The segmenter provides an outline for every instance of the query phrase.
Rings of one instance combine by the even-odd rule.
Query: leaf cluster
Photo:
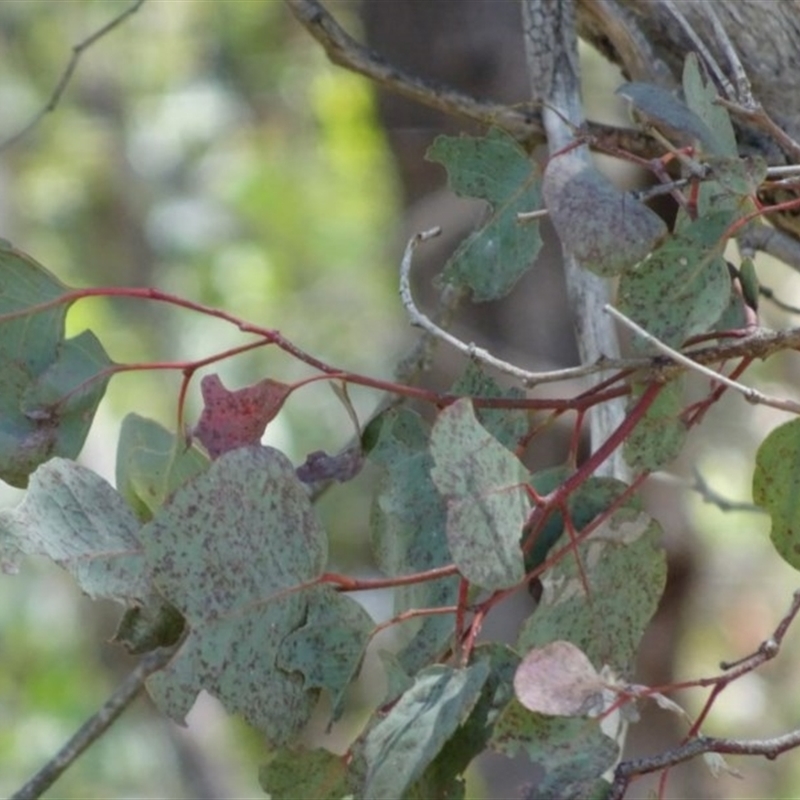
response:
[[[47,556],[69,572],[86,595],[118,601],[124,607],[115,641],[137,655],[166,647],[170,658],[146,680],[150,695],[162,713],[181,723],[203,690],[262,732],[272,751],[259,776],[271,797],[465,797],[465,770],[488,747],[509,757],[523,752],[541,775],[529,797],[605,797],[625,726],[634,718],[626,686],[640,641],[663,592],[666,570],[659,523],[644,511],[635,491],[644,476],[675,458],[695,417],[684,404],[680,379],[661,385],[646,373],[619,375],[577,397],[573,446],[565,463],[531,473],[524,457],[564,408],[554,406],[550,417],[535,416],[522,391],[502,388],[473,362],[446,395],[415,393],[432,402],[429,415],[404,402],[372,418],[356,446],[335,457],[315,452],[297,467],[282,452],[259,444],[266,427],[298,387],[267,378],[232,392],[213,373],[202,380],[205,407],[190,437],[132,413],[123,424],[117,449],[116,488],[75,461],[109,379],[117,370],[91,332],[65,339],[64,314],[82,293],[64,286],[31,258],[4,242],[0,248],[0,478],[28,490],[19,507],[0,513],[0,562],[13,571],[27,553]],[[702,177],[692,173],[673,231],[638,200],[621,192],[597,172],[554,155],[543,174],[516,143],[502,133],[437,140],[428,157],[445,164],[454,191],[487,200],[487,218],[445,265],[440,281],[483,301],[503,297],[534,262],[543,243],[538,226],[518,216],[545,203],[562,243],[588,270],[618,278],[618,307],[672,349],[742,321],[747,310],[721,253],[737,225],[745,223],[760,176],[737,157],[730,121],[690,58],[684,76],[685,104],[656,103],[646,87],[630,85],[626,94],[656,126],[701,146]],[[369,521],[377,579],[348,578],[332,572],[327,534],[312,504],[317,483],[355,479],[366,461],[379,476]],[[799,432],[794,420],[769,436],[758,453],[753,489],[755,501],[770,511],[776,550],[797,568]],[[340,719],[374,635],[390,625],[400,632],[394,649],[381,652],[386,692],[345,754],[303,749],[300,736],[324,692],[330,725]],[[614,437],[584,462],[576,456],[582,418],[609,384],[630,396],[629,416]],[[476,643],[483,620],[513,594],[526,588],[538,598],[511,643]],[[356,598],[359,589],[393,588],[393,617],[379,624]],[[603,460],[619,446],[636,476],[630,483],[596,475]],[[651,356],[650,342],[633,339],[633,351]],[[286,345],[296,357],[319,369],[319,362]],[[324,375],[357,381],[323,364]]]

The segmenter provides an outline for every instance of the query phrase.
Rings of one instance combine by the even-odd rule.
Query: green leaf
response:
[[[681,451],[687,435],[687,427],[681,417],[684,407],[684,392],[685,378],[681,377],[665,385],[640,421],[626,439],[623,446],[624,457],[629,466],[638,471],[653,471],[661,468],[675,459]],[[646,388],[645,384],[633,384],[631,404],[633,404]]]
[[[479,662],[465,669],[456,669],[440,665],[431,666],[418,674],[413,687],[406,692],[386,716],[368,732],[364,749],[368,766],[367,777],[363,795],[366,800],[375,798],[402,797],[409,786],[421,775],[473,708],[489,675],[489,667],[486,662]]]
[[[350,597],[343,595],[329,587],[322,586],[306,596],[309,604],[307,622],[285,638],[279,648],[277,664],[280,668],[290,672],[296,671],[304,676],[305,689],[324,688],[330,693],[332,700],[332,717],[334,721],[340,717],[344,709],[345,691],[358,674],[374,623],[364,607]]]
[[[176,490],[139,534],[156,589],[185,617],[190,632],[168,666],[148,679],[148,688],[160,710],[181,722],[202,688],[216,695],[231,713],[241,713],[274,744],[285,744],[308,719],[315,695],[305,689],[302,676],[280,669],[276,661],[284,638],[307,622],[308,591],[298,589],[320,576],[327,559],[327,540],[304,489],[287,457],[275,450],[253,445],[222,454],[210,467]]]
[[[134,509],[140,519],[147,522],[173,491],[207,468],[210,462],[207,456],[194,446],[187,447],[184,442],[156,422],[134,414],[129,414],[123,421],[118,442],[116,465],[116,485],[121,493]]]
[[[770,535],[774,546],[781,557],[795,569],[800,569],[800,419],[794,419],[778,427],[767,436],[758,449],[753,479],[753,499],[755,504],[765,509],[770,515],[772,526]]]
[[[727,195],[733,199],[741,201],[746,198],[754,197],[760,185],[767,177],[767,165],[764,159],[758,156],[742,157],[737,156],[733,157],[716,157],[707,159],[706,164],[712,168],[713,181],[704,181],[703,186],[717,184],[717,191]],[[719,208],[710,202],[706,208],[698,203],[698,209],[701,215],[707,212],[708,208]],[[747,210],[753,210],[751,205]],[[735,202],[731,207],[736,208]]]
[[[326,750],[319,748],[314,750],[292,749],[281,749],[274,753],[267,764],[259,769],[259,782],[264,791],[275,800],[283,800],[288,797],[294,800],[340,800],[349,794],[345,759]]]
[[[501,409],[477,408],[476,413],[477,419],[484,428],[507,449],[514,449],[529,429],[528,414],[524,409],[515,409],[507,408]],[[517,387],[503,389],[487,374],[477,362],[470,361],[461,377],[454,383],[450,390],[454,394],[469,397],[520,399],[525,398],[525,393]]]
[[[150,595],[150,584],[137,536],[139,524],[124,500],[108,483],[95,473],[69,460],[56,458],[37,469],[32,476],[28,490],[21,504],[14,509],[0,512],[0,560],[13,567],[19,553],[45,555],[71,573],[83,591],[93,598],[103,597],[125,602],[144,599]]]
[[[378,654],[380,660],[383,667],[387,686],[383,699],[380,705],[387,706],[391,704],[413,685],[413,679],[404,668],[395,654],[386,650],[381,650]]]
[[[658,523],[645,514],[633,509],[624,508],[618,510],[598,527],[578,548],[583,574],[579,571],[575,555],[570,552],[543,577],[544,592],[538,608],[522,628],[517,647],[518,651],[525,652],[557,640],[566,640],[581,648],[593,665],[609,665],[620,675],[630,668],[642,635],[656,609],[665,585],[666,569],[664,553],[659,544],[661,530]],[[584,577],[588,583],[588,594],[583,582]]]
[[[399,575],[444,564],[448,557],[444,537],[445,506],[430,477],[433,461],[428,451],[428,433],[426,424],[418,414],[407,409],[392,409],[381,415],[382,426],[369,458],[385,470],[373,507],[371,524],[373,549],[379,568],[388,575]]]
[[[700,71],[698,56],[694,53],[689,53],[685,59],[683,75],[683,89],[687,106],[702,122],[712,135],[711,139],[704,143],[709,152],[718,155],[738,158],[738,149],[734,130],[727,110],[716,102],[718,96],[713,84],[705,81]]]
[[[548,717],[528,711],[515,699],[506,706],[496,723],[491,745],[497,751],[511,758],[522,750],[534,765],[540,767],[542,778],[526,796],[542,800],[571,800],[590,796],[587,790],[594,785],[603,773],[613,765],[618,756],[618,745],[601,731],[599,721],[580,718]]]
[[[431,474],[435,484],[447,501],[447,537],[451,554],[461,573],[470,581],[484,588],[499,589],[510,587],[521,581],[524,576],[524,566],[520,543],[521,532],[530,510],[524,486],[528,477],[527,471],[518,459],[487,432],[476,420],[470,400],[465,398],[450,405],[439,414],[432,430],[431,449],[435,464]]]
[[[376,560],[381,570],[390,576],[403,575],[447,565],[452,561],[445,532],[446,507],[430,476],[434,463],[428,449],[428,427],[419,415],[407,409],[390,409],[371,423],[365,435],[371,439],[370,459],[383,468],[384,473],[373,503],[371,522],[372,542]],[[410,674],[415,674],[439,655],[453,637],[453,619],[446,614],[407,621],[402,627],[409,641],[398,655],[400,667]],[[455,604],[459,578],[453,577],[401,587],[395,591],[395,614],[414,608],[428,608]]]
[[[739,269],[739,278],[742,289],[743,298],[748,307],[754,310],[758,309],[760,289],[759,281],[753,260],[749,256],[742,259]]]
[[[600,171],[576,158],[574,155],[551,158],[544,174],[543,191],[550,218],[564,249],[577,260],[580,265],[601,276],[615,276],[643,260],[667,235],[667,227],[658,215],[628,193],[620,191]]]
[[[455,629],[454,617],[451,613],[425,616],[421,618],[413,618],[402,623],[402,635],[408,637],[408,641],[397,654],[399,664],[411,676],[443,654],[452,643]],[[407,586],[398,587],[395,593],[395,614],[412,609],[439,608],[455,605],[457,598],[459,580],[457,575]]]
[[[177,643],[185,628],[185,623],[181,614],[158,594],[153,594],[141,604],[127,609],[111,642],[121,645],[131,654],[142,654],[160,647],[167,647]]]
[[[720,145],[715,134],[702,118],[686,104],[674,96],[672,92],[654,85],[638,82],[623,84],[616,90],[617,94],[630,102],[634,117],[655,129],[676,145],[683,146],[700,144],[706,152],[719,153]]]
[[[579,532],[599,514],[607,509],[628,489],[628,485],[614,478],[598,477],[593,476],[584,481],[569,497],[567,503],[568,514],[575,531]],[[558,511],[551,514],[545,524],[539,531],[533,544],[527,551],[525,559],[526,572],[530,572],[546,560],[549,552],[564,532],[564,521],[562,512]],[[553,491],[569,477],[571,471],[564,467],[553,467],[531,474],[530,485],[541,495],[546,495]],[[640,500],[634,496],[625,501],[625,507],[639,508]]]
[[[491,737],[494,723],[504,707],[513,699],[513,678],[520,657],[507,646],[495,643],[478,646],[473,654],[472,663],[487,663],[490,673],[481,690],[480,696],[469,716],[446,743],[413,787],[409,795],[424,798],[458,797],[465,787],[463,776],[473,759],[485,750]]]
[[[476,197],[489,201],[492,210],[487,221],[461,244],[446,266],[441,277],[443,283],[471,288],[474,300],[481,301],[496,299],[508,294],[522,274],[531,266],[541,247],[542,241],[537,222],[520,224],[517,219],[518,213],[540,208],[541,202],[538,171],[527,155],[510,136],[493,128],[485,137],[438,137],[425,155],[427,159],[441,163],[446,167],[451,187],[458,195]]]
[[[618,291],[618,308],[626,315],[662,342],[673,347],[680,347],[688,337],[710,330],[727,306],[730,294],[730,278],[727,266],[720,254],[725,244],[724,235],[731,220],[730,213],[720,212],[698,219],[673,235],[634,270],[627,271],[621,276]],[[654,348],[643,339],[634,335],[631,344],[636,351],[648,353]]]
[[[58,343],[63,338],[63,325],[67,309],[64,303],[42,311],[27,313],[9,320],[0,320],[1,337],[3,358],[9,358],[32,376],[40,375],[54,360]],[[67,294],[70,290],[45,268],[29,256],[16,249],[5,240],[0,242],[0,315],[18,312],[31,306],[48,302]]]
[[[37,262],[4,241],[0,243],[0,373],[4,377],[0,397],[0,478],[15,486],[24,487],[35,468],[54,456],[75,458],[82,448],[94,414],[107,385],[108,375],[101,374],[112,364],[93,334],[85,332],[70,340],[64,338],[65,303],[37,312],[28,312],[4,320],[2,315],[18,313],[32,306],[54,300],[71,291]]]

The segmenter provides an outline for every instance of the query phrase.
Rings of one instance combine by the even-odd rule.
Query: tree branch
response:
[[[20,129],[0,143],[0,151],[11,146],[24,137],[39,124],[42,119],[56,108],[74,73],[83,54],[87,49],[120,25],[139,10],[146,0],[135,0],[132,4],[107,23],[79,43],[73,46],[71,56],[46,104]]]
[[[12,796],[10,800],[32,800],[41,796],[77,759],[90,746],[109,728],[137,696],[144,686],[145,680],[149,675],[165,666],[174,653],[174,648],[161,648],[145,655],[99,710],[89,718],[52,759],[45,764],[41,769]]]
[[[528,108],[513,107],[481,100],[447,86],[415,76],[386,61],[382,56],[354,40],[317,0],[284,0],[297,21],[320,43],[332,63],[367,77],[385,89],[447,114],[469,119],[483,125],[501,128],[527,147],[545,141],[545,132],[539,109],[533,104]],[[623,150],[645,158],[652,158],[661,154],[659,149],[650,138],[640,131],[592,122],[586,122],[584,128],[588,138],[612,149]]]
[[[751,387],[746,386],[695,361],[686,355],[679,352],[658,339],[617,309],[608,304],[604,310],[627,328],[644,339],[654,347],[677,363],[691,370],[699,373],[716,382],[723,384],[729,388],[743,395],[748,402],[767,406],[792,413],[800,414],[800,403],[787,399],[769,396]]]
[[[674,748],[654,756],[620,762],[614,772],[614,779],[607,800],[621,800],[630,782],[633,777],[663,770],[689,760],[703,753],[746,755],[761,755],[771,760],[783,753],[800,746],[800,728],[781,736],[764,739],[739,739],[698,736]],[[770,637],[763,641],[757,650],[744,658],[732,663],[720,665],[729,673],[715,679],[699,681],[692,685],[715,685],[715,691],[711,697],[718,695],[720,690],[736,678],[751,671],[777,656],[785,636],[800,610],[800,590],[794,592],[791,604]]]

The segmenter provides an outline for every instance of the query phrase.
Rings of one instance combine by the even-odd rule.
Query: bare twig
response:
[[[621,800],[633,777],[663,770],[692,759],[703,753],[713,753],[734,755],[761,755],[771,760],[783,753],[800,746],[800,728],[781,736],[764,739],[739,739],[698,736],[674,748],[654,756],[620,762],[614,770],[614,780],[607,800]],[[742,675],[752,671],[778,655],[784,638],[800,610],[800,590],[794,592],[790,606],[770,637],[763,641],[757,650],[744,658],[729,664],[722,664],[722,669],[729,671],[722,676],[695,682],[694,686],[713,685],[712,697],[718,696],[720,690]]]
[[[290,10],[298,20],[321,45],[332,62],[370,78],[383,87],[445,113],[463,116],[487,125],[497,125],[521,140],[542,139],[543,131],[538,114],[479,100],[449,87],[441,86],[408,73],[387,62],[381,56],[365,47],[350,36],[317,0],[285,0]]]
[[[764,131],[774,139],[783,150],[794,161],[800,160],[800,144],[785,132],[769,115],[760,103],[756,103],[754,107],[747,107],[738,103],[719,97],[716,102],[732,113]]]
[[[796,730],[782,736],[764,739],[737,739],[702,736],[695,738],[680,746],[657,755],[633,760],[624,761],[618,765],[615,771],[615,779],[606,800],[621,800],[633,776],[648,774],[685,762],[705,753],[713,753],[733,755],[760,755],[772,760],[781,754],[800,746],[800,730]]]
[[[42,119],[56,108],[73,75],[84,52],[98,41],[120,25],[139,10],[146,0],[136,0],[111,20],[82,41],[73,46],[71,56],[46,104],[20,129],[0,143],[0,151],[9,147],[24,137],[39,124]]]
[[[699,9],[710,21],[717,43],[727,59],[736,84],[736,94],[729,94],[730,99],[736,98],[743,106],[753,108],[756,104],[752,91],[752,87],[743,65],[732,42],[711,3],[700,4]],[[732,91],[729,83],[726,91]]]
[[[747,401],[751,403],[764,405],[800,415],[800,403],[787,399],[769,396],[762,393],[755,389],[743,385],[709,368],[672,348],[659,340],[624,314],[609,304],[603,309],[627,328],[643,338],[655,348],[686,368],[704,375],[717,383],[721,383],[744,396]]]
[[[774,305],[778,308],[788,313],[800,315],[800,307],[795,306],[787,303],[778,298],[775,293],[774,290],[767,286],[760,284],[759,287],[759,295],[770,301]]]
[[[713,505],[724,512],[742,511],[749,512],[764,513],[764,509],[752,503],[733,501],[720,494],[710,486],[698,469],[694,468],[692,471],[694,482],[691,487],[696,492],[701,496],[704,501]]]
[[[709,70],[713,74],[719,85],[730,99],[737,96],[732,85],[706,46],[702,39],[697,33],[673,0],[662,0],[662,4],[681,27],[694,46]]]
[[[410,288],[410,273],[414,253],[419,244],[438,235],[440,229],[436,228],[416,235],[409,240],[402,259],[400,274],[400,295],[412,325],[423,329],[434,338],[451,346],[464,355],[492,367],[521,381],[523,385],[530,387],[540,384],[581,378],[604,372],[629,372],[635,370],[645,373],[643,379],[663,381],[671,379],[685,369],[700,371],[717,381],[724,382],[729,380],[706,366],[740,358],[764,359],[776,352],[792,349],[800,349],[800,328],[778,331],[763,329],[754,330],[750,335],[690,350],[683,354],[669,348],[613,307],[608,306],[607,311],[629,327],[642,335],[672,359],[673,364],[666,365],[651,357],[608,359],[602,358],[591,364],[551,371],[531,372],[504,361],[472,343],[463,342],[431,320],[417,308]],[[738,387],[737,391],[753,392],[759,398],[764,396],[757,392],[730,381]],[[790,402],[775,399],[776,403]],[[764,402],[758,398],[753,402]]]
[[[77,759],[94,742],[108,729],[137,696],[144,686],[145,680],[149,675],[165,666],[174,653],[174,648],[160,648],[145,655],[94,716],[90,717],[53,758],[48,761],[31,779],[12,796],[11,800],[32,800],[41,796]]]
[[[549,209],[544,208],[526,212],[519,212],[516,216],[518,222],[523,223],[537,220],[549,215]]]
[[[530,372],[495,357],[490,352],[471,343],[465,343],[433,322],[418,309],[414,301],[410,285],[410,272],[415,249],[421,243],[439,235],[441,229],[435,228],[415,235],[409,240],[402,259],[400,277],[400,291],[401,299],[410,319],[411,324],[424,330],[437,339],[449,345],[464,355],[496,369],[517,379],[527,386],[548,382],[555,382],[582,377],[600,371],[624,368],[624,362],[620,361],[614,363],[607,361],[575,368],[568,368],[543,372]]]

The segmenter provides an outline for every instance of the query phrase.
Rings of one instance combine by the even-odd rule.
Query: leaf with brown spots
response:
[[[658,545],[662,530],[657,522],[644,513],[632,508],[620,508],[596,528],[588,538],[577,547],[577,553],[566,556],[550,569],[543,579],[544,593],[535,614],[524,625],[517,643],[517,649],[524,652],[557,640],[571,641],[585,653],[593,664],[608,664],[616,673],[625,673],[630,667],[643,632],[653,615],[663,592],[666,573],[664,550]],[[599,484],[597,493],[607,495],[607,488]]]
[[[305,490],[287,457],[275,450],[254,445],[226,453],[172,494],[140,533],[146,563],[157,591],[185,618],[189,631],[170,664],[148,679],[148,689],[160,710],[181,722],[203,688],[218,697],[230,713],[241,713],[274,744],[285,744],[307,722],[319,691],[305,685],[302,675],[282,669],[277,659],[284,638],[308,623],[308,606],[314,593],[313,585],[327,562],[327,540]]]
[[[770,536],[777,551],[794,569],[800,569],[800,469],[800,419],[794,419],[778,427],[770,433],[762,443],[757,453],[752,489],[754,502],[769,513],[772,524]]]
[[[199,421],[194,430],[194,434],[205,447],[212,458],[239,447],[259,443],[268,423],[277,415],[293,387],[271,379],[266,379],[245,388],[233,391],[226,388],[215,373],[203,378],[201,385],[204,407]]]

